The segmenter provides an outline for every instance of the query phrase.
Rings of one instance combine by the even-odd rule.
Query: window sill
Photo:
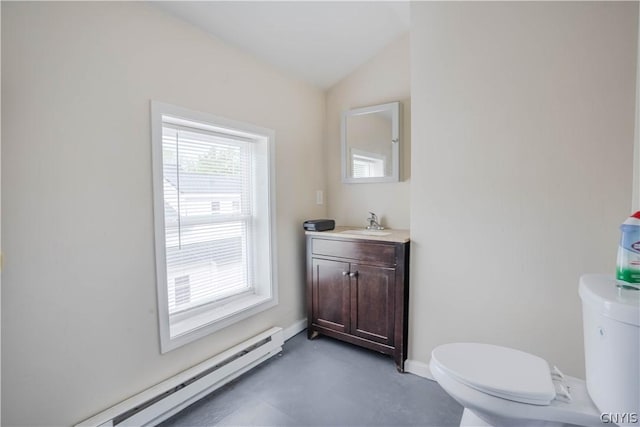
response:
[[[244,297],[232,300],[228,304],[212,306],[209,310],[205,310],[198,314],[178,320],[170,319],[170,338],[167,343],[163,343],[162,348],[163,353],[205,336],[215,331],[233,324],[249,317],[257,313],[277,305],[277,300],[272,297],[263,295],[251,294]]]

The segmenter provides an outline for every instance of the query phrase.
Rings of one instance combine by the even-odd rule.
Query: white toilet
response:
[[[440,346],[433,350],[430,365],[431,372],[443,389],[465,407],[460,426],[479,426],[510,427],[575,425],[588,426],[621,425],[640,426],[640,291],[619,288],[615,279],[607,275],[585,275],[580,278],[579,294],[582,299],[586,371],[586,381],[564,375],[557,368],[551,369],[544,359],[515,349],[480,343],[453,343]]]

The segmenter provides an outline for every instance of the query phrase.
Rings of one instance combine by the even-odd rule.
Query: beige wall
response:
[[[506,345],[537,353],[574,375],[583,376],[582,336],[577,280],[582,272],[613,271],[619,223],[627,216],[631,191],[634,85],[636,77],[637,3],[417,3],[412,6],[411,62],[409,36],[400,38],[325,94],[293,80],[149,6],[135,3],[2,3],[2,246],[5,253],[2,296],[2,425],[71,425],[272,325],[286,326],[303,317],[303,244],[299,222],[328,215],[342,224],[363,225],[369,209],[381,215],[386,226],[412,229],[410,359],[427,363],[432,347],[448,341],[474,340]],[[162,356],[158,344],[154,274],[149,117],[150,98],[275,129],[277,142],[279,307]],[[405,147],[403,183],[344,185],[340,180],[340,113],[347,109],[399,100],[403,103]],[[327,189],[327,210],[314,204],[317,189]]]
[[[409,358],[426,363],[434,346],[450,341],[477,341],[509,346],[540,355],[572,375],[584,377],[583,345],[580,301],[577,292],[579,275],[589,272],[614,272],[619,223],[628,215],[631,190],[637,39],[637,3],[542,2],[486,3],[425,3],[413,3],[411,44],[412,134],[414,142],[412,149],[411,224],[412,245]]]
[[[633,191],[632,211],[636,211],[640,210],[640,27],[639,25],[638,36],[638,52],[636,76],[636,100],[635,123],[635,134],[634,157]],[[639,9],[639,22],[640,20],[640,7]]]
[[[315,205],[315,190],[325,188],[322,163],[300,160],[321,157],[325,108],[323,92],[291,79],[145,3],[2,3],[2,184],[2,244],[5,255],[2,296],[2,425],[71,425],[272,326],[287,326],[304,317],[304,244],[301,225],[303,219],[326,216],[324,207]],[[279,306],[165,355],[160,355],[155,290],[149,100],[154,99],[276,130]]]
[[[1,212],[2,210],[0,202],[0,279],[1,279],[3,267],[2,260],[2,244],[1,231],[2,229],[1,224],[2,218]],[[2,303],[1,304],[2,287],[0,282],[0,330],[1,328],[1,323],[2,313],[1,309]],[[1,384],[0,385],[0,425],[2,420],[1,407],[2,407]],[[2,25],[1,26],[2,19],[2,8],[0,4],[0,33],[1,35]],[[0,201],[1,199],[1,177],[2,173],[1,169],[1,154],[0,157]],[[1,102],[0,104],[0,131],[2,127],[1,122],[2,124]],[[1,342],[1,338],[0,341],[0,368],[2,364],[1,358],[2,351]],[[0,42],[0,82],[1,80],[1,51],[2,51]],[[1,131],[0,132],[0,153],[2,152],[1,145],[2,145],[1,140],[2,140]]]
[[[326,100],[326,167],[328,214],[340,225],[365,226],[369,211],[375,212],[385,227],[405,229],[409,228],[409,185],[411,173],[410,163],[411,153],[410,119],[411,115],[409,61],[409,34],[393,42],[372,59],[327,91]],[[341,115],[345,110],[385,103],[399,100],[403,108],[403,125],[401,129],[403,140],[403,146],[401,182],[397,183],[363,184],[343,184],[341,180],[341,138],[340,133]]]

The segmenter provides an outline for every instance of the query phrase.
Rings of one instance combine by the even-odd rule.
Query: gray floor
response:
[[[377,353],[322,336],[311,341],[307,340],[305,331],[286,342],[282,353],[192,405],[163,423],[162,427],[185,426],[459,426],[463,408],[445,393],[437,383],[408,373],[399,374],[391,358]]]

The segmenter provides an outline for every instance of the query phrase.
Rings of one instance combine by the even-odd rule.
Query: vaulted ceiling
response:
[[[151,4],[202,29],[215,37],[251,54],[291,75],[324,89],[332,86],[369,59],[389,43],[409,30],[409,3],[404,1],[388,2],[366,1],[351,2],[329,1],[272,2],[266,1],[204,1],[200,2],[182,1],[158,1]]]

